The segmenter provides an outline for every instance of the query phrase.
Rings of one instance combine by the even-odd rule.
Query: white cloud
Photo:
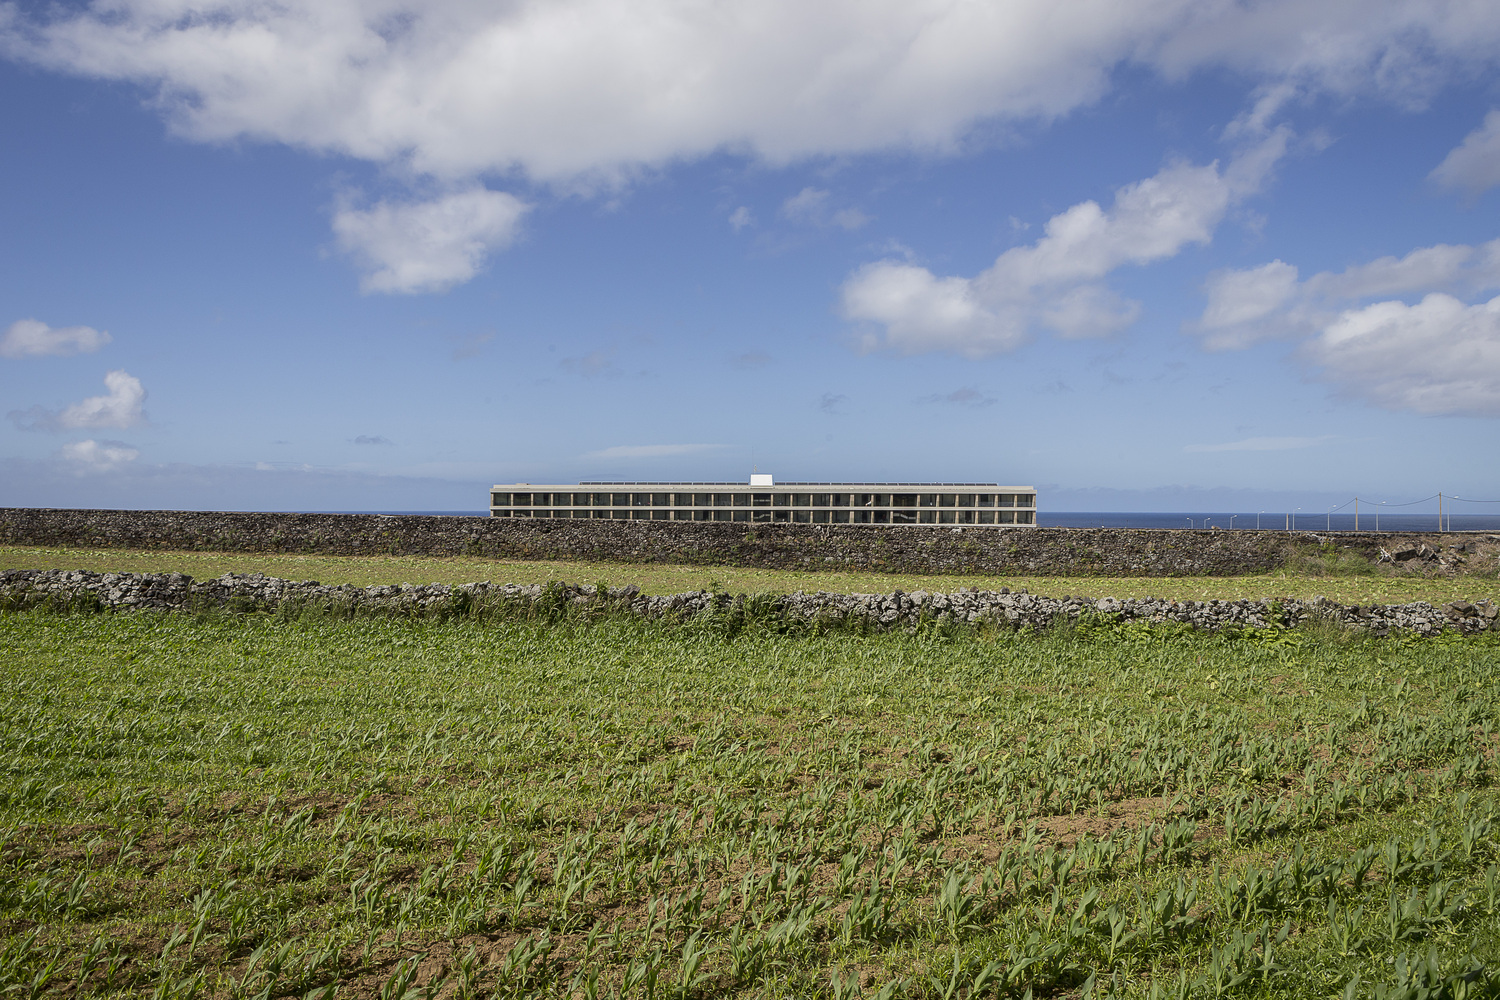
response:
[[[1198,444],[1185,446],[1184,451],[1192,453],[1234,452],[1247,451],[1257,452],[1294,450],[1312,447],[1334,439],[1330,434],[1313,437],[1286,436],[1274,437],[1254,437],[1232,442],[1213,444]]]
[[[1290,95],[1376,93],[1403,105],[1420,105],[1447,79],[1491,66],[1500,50],[1500,6],[1486,0],[1386,0],[1373,6],[1345,0],[1116,0],[965,2],[946,0],[759,0],[753,4],[701,0],[569,0],[491,4],[454,0],[95,0],[80,4],[0,4],[0,55],[67,73],[140,85],[179,135],[201,142],[264,141],[362,160],[388,169],[388,175],[463,189],[497,176],[574,191],[609,188],[665,166],[726,152],[773,164],[892,150],[945,154],[961,150],[977,129],[996,123],[1050,121],[1100,99],[1131,67],[1179,81],[1196,71],[1228,69],[1251,81],[1258,103],[1233,131],[1241,138],[1256,131]],[[364,261],[366,291],[438,291],[473,277],[485,253],[508,243],[523,206],[508,195],[473,189],[423,206],[402,204],[338,213],[339,243]],[[1455,153],[1454,179],[1473,184],[1480,155]],[[853,231],[870,220],[847,207],[829,215],[829,223]]]
[[[14,56],[68,72],[150,86],[178,132],[204,142],[246,137],[327,151],[455,180],[513,171],[544,181],[627,176],[638,169],[730,149],[774,162],[900,147],[953,150],[979,120],[1053,119],[1106,94],[1117,67],[1136,64],[1175,79],[1206,67],[1231,67],[1267,85],[1290,81],[1305,89],[1374,92],[1418,104],[1445,78],[1491,61],[1500,42],[1500,9],[1479,0],[1388,0],[1374,7],[1342,0],[1266,0],[1253,4],[1188,0],[1086,0],[1061,8],[1050,0],[997,3],[912,3],[907,0],[768,0],[748,5],[677,0],[570,0],[513,4],[395,0],[108,0],[82,8],[40,6],[0,23],[0,45]]]
[[[55,328],[34,319],[22,319],[12,324],[0,338],[0,357],[15,359],[46,356],[68,356],[97,351],[112,340],[108,333],[85,326]]]
[[[1491,110],[1486,116],[1481,126],[1467,135],[1460,145],[1454,148],[1431,174],[1431,178],[1446,187],[1462,189],[1474,195],[1500,184],[1500,110]]]
[[[1345,311],[1304,348],[1308,358],[1323,369],[1323,376],[1349,394],[1385,408],[1429,414],[1484,416],[1500,416],[1500,296],[1482,304],[1468,305],[1445,293],[1430,293],[1414,306],[1392,300]]]
[[[729,224],[736,234],[748,226],[754,225],[754,218],[749,208],[745,206],[739,206],[729,217]]]
[[[1411,251],[1402,257],[1387,256],[1337,272],[1320,272],[1299,283],[1297,267],[1278,260],[1251,269],[1223,271],[1210,275],[1205,285],[1208,302],[1199,320],[1187,327],[1187,332],[1200,335],[1207,350],[1242,349],[1265,339],[1310,336],[1327,327],[1349,306],[1373,298],[1440,291],[1474,294],[1500,286],[1500,239],[1477,246],[1440,244]]]
[[[147,394],[139,379],[120,369],[107,372],[104,381],[109,394],[87,398],[58,411],[51,411],[36,405],[27,411],[11,411],[8,415],[21,429],[56,431],[76,429],[127,428],[146,423],[142,406]]]
[[[332,223],[341,248],[355,257],[366,271],[360,285],[364,292],[411,293],[442,291],[473,278],[490,251],[507,247],[514,239],[526,205],[512,195],[474,186],[425,202],[394,203],[382,201],[367,210],[345,208],[337,212]]]
[[[582,458],[609,460],[671,457],[704,452],[725,447],[721,444],[656,444],[652,445],[619,445],[584,454]]]
[[[1229,207],[1254,192],[1285,149],[1291,133],[1278,128],[1220,171],[1217,165],[1170,164],[1153,177],[1119,188],[1108,211],[1090,199],[1050,218],[1037,242],[1006,251],[985,271],[972,278],[937,277],[924,267],[891,261],[865,265],[842,286],[845,317],[879,324],[885,333],[865,337],[865,348],[885,347],[905,353],[945,350],[976,358],[1015,349],[1033,328],[1045,327],[1067,338],[1105,336],[1136,320],[1140,308],[1097,282],[1124,264],[1140,265],[1173,256],[1190,244],[1207,244]]]
[[[80,467],[80,471],[97,472],[114,471],[138,458],[141,452],[125,443],[117,441],[97,441],[89,439],[65,444],[60,450],[60,455],[64,460]]]

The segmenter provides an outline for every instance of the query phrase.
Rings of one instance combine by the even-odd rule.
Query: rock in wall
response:
[[[0,545],[368,555],[387,554],[743,566],[761,568],[855,570],[924,574],[965,573],[1023,575],[1224,576],[1266,572],[1282,565],[1293,547],[1331,541],[1373,560],[1400,540],[1387,535],[1261,531],[809,525],[385,515],[40,509],[0,508]]]

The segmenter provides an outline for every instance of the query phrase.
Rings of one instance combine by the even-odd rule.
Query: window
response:
[[[1015,521],[1015,512],[1010,510],[997,511],[997,523],[1006,524],[1013,524]]]
[[[649,493],[636,493],[630,495],[629,505],[635,507],[649,507],[651,502]]]
[[[938,516],[938,523],[947,524],[955,524],[955,511],[949,510],[941,510],[937,512]]]
[[[982,508],[995,506],[996,496],[991,494],[979,494],[977,497],[977,506]]]
[[[978,524],[995,524],[995,515],[993,511],[979,511],[977,514]]]
[[[1035,495],[1024,495],[1017,495],[1017,506],[1035,508]]]
[[[875,510],[871,512],[872,514],[872,523],[879,524],[886,524],[890,523],[890,511],[886,510]]]
[[[957,524],[974,524],[974,512],[971,510],[959,510],[957,513]]]
[[[790,512],[786,510],[780,510],[780,509],[773,512],[773,521],[776,523],[785,523],[789,521]]]
[[[929,524],[936,523],[936,511],[926,510],[921,510],[919,514],[920,523]]]
[[[751,495],[746,493],[736,493],[732,495],[733,497],[733,506],[739,507],[750,506],[751,502]]]
[[[757,507],[769,507],[772,503],[772,494],[768,493],[756,493],[751,495],[751,505]]]
[[[817,507],[824,507],[831,506],[830,494],[817,494],[811,496],[811,505]]]
[[[713,495],[705,493],[692,494],[692,506],[705,507],[712,506]]]
[[[811,522],[821,524],[829,523],[830,517],[830,512],[823,510],[818,510],[811,513]]]
[[[719,507],[727,507],[731,505],[732,499],[732,494],[712,494],[712,506]]]
[[[1034,512],[1030,511],[1025,511],[1021,512],[1017,512],[1017,523],[1024,524],[1032,524],[1034,521]]]
[[[899,507],[913,507],[917,506],[918,498],[918,494],[892,494],[890,501],[890,506]]]
[[[942,494],[938,496],[938,505],[941,507],[954,507],[958,495],[950,494]]]
[[[705,510],[697,510],[690,512],[694,521],[709,521],[714,519],[714,511],[703,509]]]
[[[831,522],[840,524],[849,523],[850,517],[850,512],[846,510],[836,510],[830,512]]]
[[[744,522],[749,521],[751,515],[751,511],[741,511],[737,510],[732,512],[734,522]]]
[[[832,494],[829,498],[828,506],[840,507],[849,506],[850,494]]]
[[[768,510],[752,510],[753,517],[753,521],[759,523],[769,523],[772,519],[772,511]]]
[[[728,521],[731,519],[732,513],[726,510],[715,510],[711,512],[712,514],[713,520],[717,522],[722,521]]]
[[[529,506],[532,502],[532,495],[528,493],[514,493],[512,496],[511,504],[518,506]]]
[[[957,497],[957,507],[974,507],[974,495],[970,494],[959,494]]]
[[[913,510],[896,509],[891,512],[891,523],[896,524],[913,524],[917,523],[917,512]]]
[[[931,494],[921,494],[919,498],[919,506],[924,507],[932,507],[937,506],[938,496]]]
[[[493,493],[491,501],[492,506],[509,506],[511,502],[510,498],[512,494],[506,493]]]
[[[799,523],[811,523],[812,517],[811,511],[798,509],[792,511],[792,521]]]
[[[792,494],[778,493],[774,495],[774,505],[777,507],[786,507],[790,505],[792,498]]]
[[[671,495],[666,493],[655,493],[651,495],[651,504],[654,506],[663,507],[672,506]]]
[[[1015,507],[1016,496],[1013,494],[999,494],[997,500],[997,506],[1004,507]]]
[[[793,507],[809,507],[813,505],[813,499],[811,494],[793,494],[791,503]]]

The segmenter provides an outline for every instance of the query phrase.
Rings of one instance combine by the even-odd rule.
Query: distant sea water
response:
[[[1242,530],[1287,530],[1290,526],[1299,531],[1353,531],[1356,526],[1353,513],[1324,514],[1304,512],[1292,514],[1284,512],[1238,513],[1206,512],[1056,512],[1043,510],[1038,513],[1039,525],[1045,527],[1187,529],[1212,528]],[[1404,532],[1434,532],[1439,530],[1437,512],[1415,514],[1373,513],[1362,509],[1358,521],[1359,531]],[[1442,518],[1447,531],[1500,531],[1500,514],[1450,514]],[[328,513],[398,514],[440,516],[488,516],[488,510],[333,511]]]

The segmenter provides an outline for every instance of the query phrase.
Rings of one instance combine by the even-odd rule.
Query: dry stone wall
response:
[[[1331,542],[1374,561],[1391,553],[1435,553],[1453,545],[1453,536],[1399,538],[1350,533],[1323,534],[1243,531],[1049,528],[869,527],[825,525],[491,518],[449,516],[38,509],[0,508],[0,545],[309,553],[344,555],[387,554],[743,566],[761,568],[859,570],[920,574],[975,573],[1004,575],[1223,576],[1265,572],[1281,566],[1294,546]]]
[[[459,616],[488,612],[559,615],[607,611],[654,619],[686,620],[706,615],[751,617],[775,625],[809,625],[887,631],[917,628],[924,624],[986,625],[999,628],[1042,628],[1087,617],[1108,616],[1117,620],[1182,625],[1205,632],[1233,628],[1277,629],[1321,619],[1380,635],[1401,631],[1431,636],[1447,630],[1468,634],[1500,629],[1500,604],[1456,601],[1439,608],[1423,601],[1400,605],[1345,606],[1327,600],[1189,601],[1071,597],[1051,598],[1020,591],[895,592],[884,594],[799,593],[754,599],[705,591],[647,596],[633,586],[600,591],[592,585],[439,584],[361,587],[236,574],[199,582],[184,574],[146,574],[45,570],[0,570],[0,606],[19,608],[41,606],[119,610],[229,609],[234,611],[319,610],[341,614],[392,614],[406,616]]]

